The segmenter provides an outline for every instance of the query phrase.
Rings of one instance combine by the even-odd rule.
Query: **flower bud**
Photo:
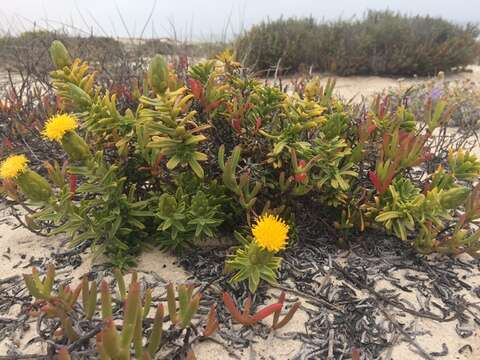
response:
[[[164,94],[168,87],[168,83],[169,75],[167,64],[162,56],[157,54],[152,58],[148,71],[148,79],[151,86],[156,94]]]
[[[83,161],[91,157],[91,154],[88,146],[84,140],[74,131],[69,131],[64,134],[60,142],[61,142],[63,148],[68,155],[72,161]]]
[[[50,52],[50,54],[51,58],[55,66],[58,70],[60,70],[67,66],[71,65],[71,59],[67,49],[66,48],[63,44],[63,43],[57,40],[56,40],[52,42],[49,52]]]
[[[21,190],[27,198],[35,202],[45,202],[49,200],[53,193],[53,192],[47,180],[37,173],[29,169],[25,169],[23,172],[16,177],[16,182]]]
[[[176,199],[173,195],[165,193],[160,196],[159,201],[159,215],[167,217],[171,215],[176,211],[177,207],[177,201]]]
[[[179,137],[184,137],[186,133],[186,131],[185,126],[177,126],[175,130],[175,134]]]

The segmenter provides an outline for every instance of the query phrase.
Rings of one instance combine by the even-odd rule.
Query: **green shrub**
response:
[[[254,293],[261,279],[274,284],[281,259],[281,253],[296,236],[296,211],[310,211],[309,207],[322,208],[321,221],[336,227],[339,238],[348,239],[351,233],[375,226],[414,244],[419,250],[454,252],[478,249],[480,234],[470,223],[480,217],[480,184],[471,190],[480,173],[480,160],[466,151],[451,152],[444,164],[429,172],[428,162],[437,155],[428,153],[436,130],[445,125],[449,110],[442,100],[427,108],[420,127],[416,117],[402,106],[392,109],[378,101],[360,116],[349,106],[333,96],[334,82],[328,81],[324,87],[317,78],[306,85],[303,93],[287,94],[250,78],[228,52],[190,68],[186,86],[160,57],[152,61],[138,108],[121,111],[116,107],[116,97],[96,84],[94,71],[78,59],[52,72],[53,86],[62,102],[62,114],[52,117],[46,124],[43,137],[58,143],[68,156],[70,163],[48,165],[50,183],[28,167],[25,158],[8,158],[0,167],[4,193],[24,206],[33,205],[26,222],[31,229],[70,234],[74,243],[89,241],[101,252],[107,253],[118,266],[128,266],[130,258],[146,243],[179,253],[187,247],[201,246],[204,240],[225,235],[232,239],[234,231],[239,244],[227,259],[227,270],[233,272],[231,281],[248,280],[250,290]],[[56,65],[69,57],[60,49],[52,52]]]
[[[298,19],[294,18],[265,22],[254,26],[236,41],[236,48],[240,58],[246,60],[246,64],[258,70],[266,70],[276,66],[280,62],[281,67],[297,72],[302,66],[311,67],[317,71],[332,72],[341,75],[366,74],[403,75],[426,75],[465,66],[477,62],[479,53],[477,38],[479,34],[478,28],[473,25],[460,26],[439,18],[419,16],[411,17],[388,11],[369,11],[362,19],[349,21],[340,20],[327,23],[320,23],[311,18]]]

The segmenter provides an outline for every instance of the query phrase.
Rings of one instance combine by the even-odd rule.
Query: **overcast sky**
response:
[[[281,16],[312,16],[319,19],[349,18],[355,15],[360,16],[368,9],[388,9],[410,14],[427,14],[439,16],[459,22],[473,22],[480,23],[480,0],[156,0],[0,0],[0,31],[14,30],[18,32],[33,28],[34,22],[37,28],[50,27],[60,27],[63,22],[84,31],[123,37],[130,36],[139,37],[143,30],[143,37],[157,37],[172,36],[174,27],[180,39],[209,40],[213,35],[219,38],[226,33],[230,36],[266,18],[275,19]],[[147,23],[150,13],[154,14]]]

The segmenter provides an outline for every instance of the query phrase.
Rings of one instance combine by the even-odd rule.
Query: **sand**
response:
[[[50,238],[39,237],[22,228],[13,228],[14,220],[4,211],[0,211],[0,248],[4,256],[0,257],[0,279],[30,271],[28,266],[31,256],[51,258],[52,252],[61,252],[66,250],[62,245],[62,237]],[[480,326],[473,324],[467,324],[474,332],[474,336],[464,339],[458,336],[455,330],[456,321],[439,323],[428,319],[415,320],[412,316],[392,311],[401,324],[410,324],[418,331],[425,331],[424,335],[416,337],[415,341],[428,352],[441,352],[443,343],[449,346],[449,354],[440,358],[447,360],[452,359],[480,359]],[[276,333],[271,333],[267,340],[257,339],[251,347],[243,350],[239,355],[241,359],[269,359],[284,360],[291,359],[302,346],[301,342],[295,340],[283,339],[278,336],[292,331],[304,331],[304,324],[308,317],[301,309],[287,326]],[[407,85],[425,79],[407,79],[401,80],[377,77],[353,77],[345,78],[339,77],[337,81],[337,94],[347,98],[372,95],[390,86]],[[188,279],[190,275],[175,263],[177,258],[157,250],[149,250],[139,257],[137,269],[142,272],[154,272],[166,281],[181,283]],[[36,334],[30,330],[22,339],[16,334],[0,343],[0,355],[6,354],[9,348],[19,349],[24,353],[38,353],[46,348],[38,343],[25,347],[28,341]],[[194,349],[198,359],[218,360],[231,358],[225,348],[217,343],[207,341],[196,345]],[[398,339],[398,344],[384,353],[384,359],[421,359],[411,344]],[[93,263],[91,255],[88,251],[82,255],[83,263],[77,267],[70,267],[68,271],[61,274],[59,278],[73,278],[72,283],[76,283],[95,264],[102,263],[102,258]],[[472,66],[472,73],[464,73],[447,76],[448,80],[470,79],[474,81],[480,81],[480,66]],[[463,279],[474,288],[480,286],[480,269],[476,272]],[[0,314],[0,317],[16,317],[20,311],[19,307],[12,307],[7,314]],[[480,299],[476,298],[470,292],[463,294],[467,300],[480,303]],[[467,344],[471,344],[473,352],[466,351],[459,355],[458,350]],[[408,293],[401,294],[408,300]],[[278,295],[278,290],[272,290],[272,293]],[[385,282],[384,286],[391,286]],[[383,286],[380,282],[377,286]],[[402,274],[391,274],[398,276]]]
[[[336,94],[340,95],[348,99],[354,98],[359,100],[362,96],[367,97],[380,92],[384,89],[391,87],[396,87],[400,86],[407,88],[412,85],[429,79],[424,77],[412,78],[398,78],[400,79],[372,76],[363,77],[359,76],[353,76],[351,77],[336,77]],[[470,80],[476,83],[480,83],[480,66],[476,65],[472,65],[467,68],[467,72],[454,73],[446,76],[445,79],[449,81],[453,81]]]
[[[441,323],[426,319],[416,320],[411,316],[389,309],[396,317],[401,324],[410,324],[417,332],[427,332],[414,340],[427,352],[441,352],[443,342],[448,346],[449,354],[441,359],[480,359],[480,327],[468,323],[468,328],[475,331],[474,335],[463,340],[455,331],[456,321]],[[0,227],[0,247],[5,253],[9,249],[8,258],[2,257],[0,261],[0,278],[30,272],[29,267],[23,268],[29,264],[30,256],[37,258],[51,257],[52,252],[61,252],[67,250],[61,247],[61,238],[47,238],[36,236],[21,228],[12,230],[11,225],[3,224]],[[304,332],[304,324],[308,319],[306,313],[300,310],[286,327],[270,335],[266,340],[256,338],[254,345],[236,354],[242,359],[266,359],[287,360],[292,358],[302,346],[301,342],[289,339],[282,339],[276,336],[295,331]],[[154,272],[166,281],[180,283],[188,280],[189,274],[176,265],[176,259],[172,256],[155,250],[146,252],[139,258],[138,269],[141,275],[145,272]],[[19,349],[25,353],[38,353],[46,350],[45,346],[38,343],[25,347],[26,343],[36,335],[32,329],[21,339],[18,334],[0,343],[0,355],[6,354],[7,350],[12,347]],[[198,359],[207,359],[211,360],[232,359],[225,348],[217,343],[206,341],[194,346],[194,350]],[[398,344],[386,352],[384,359],[422,359],[414,351],[414,347],[410,344],[399,340]],[[61,272],[58,279],[73,278],[72,284],[76,284],[83,274],[87,273],[92,265],[91,255],[87,253],[82,255],[83,262],[79,267],[73,268]],[[480,286],[480,270],[464,280],[474,287]],[[16,317],[20,311],[20,307],[14,307],[6,314],[1,317]],[[467,350],[461,355],[457,351],[467,344],[472,345],[473,353]],[[474,299],[471,293],[464,293],[466,300],[479,302],[478,298]],[[408,293],[402,292],[402,297],[415,303],[414,295],[409,300]],[[377,285],[377,290],[386,286],[391,287],[389,283],[382,284],[380,281]],[[278,289],[270,292],[278,296]],[[468,255],[462,255],[464,260],[468,260]],[[398,272],[389,275],[398,276]],[[34,318],[31,325],[34,329]],[[266,325],[271,322],[267,318]],[[101,263],[100,259],[95,264]],[[218,340],[223,340],[217,336]]]

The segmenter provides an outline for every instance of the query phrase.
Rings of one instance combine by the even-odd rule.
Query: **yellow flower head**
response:
[[[255,240],[259,247],[271,252],[277,252],[285,248],[287,243],[289,227],[283,220],[276,216],[269,214],[258,218],[255,225],[253,226],[252,231]]]
[[[60,141],[67,132],[74,130],[78,127],[77,119],[71,115],[67,114],[59,114],[61,115],[56,115],[52,117],[48,120],[42,133],[46,138],[52,141],[52,140]]]
[[[25,155],[16,155],[8,157],[6,160],[4,160],[0,166],[0,177],[3,179],[9,179],[14,178],[26,170],[27,166],[28,160]]]

